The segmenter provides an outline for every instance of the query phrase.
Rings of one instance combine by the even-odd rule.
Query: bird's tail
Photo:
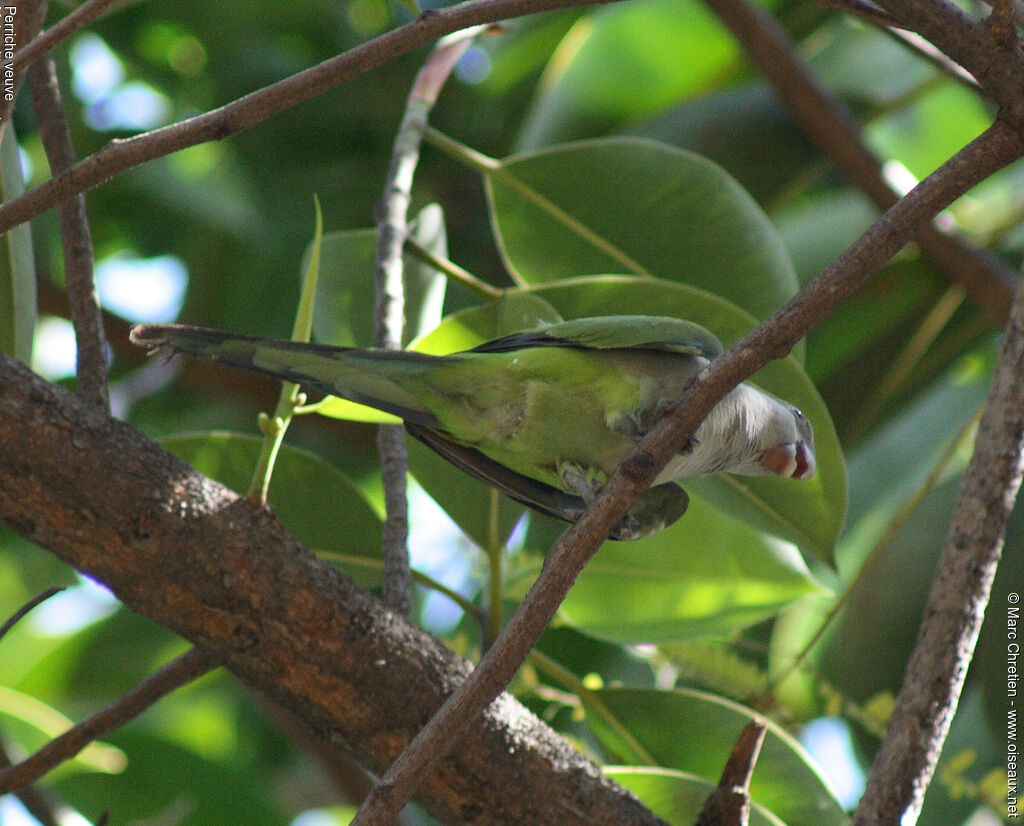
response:
[[[259,373],[315,388],[327,394],[342,397],[430,427],[440,424],[416,395],[404,386],[403,379],[428,371],[439,358],[404,351],[366,350],[248,336],[210,329],[180,325],[143,324],[133,328],[129,336],[133,343],[150,349],[152,353],[180,353],[221,363],[236,368]]]

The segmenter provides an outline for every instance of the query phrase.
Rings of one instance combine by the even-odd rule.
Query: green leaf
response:
[[[793,542],[825,560],[830,560],[844,519],[847,493],[845,467],[841,449],[828,411],[812,383],[793,357],[772,362],[756,374],[751,381],[764,389],[802,408],[814,427],[818,472],[812,480],[800,481],[770,477],[736,477],[723,474],[684,482],[691,495],[706,498],[728,515]],[[727,301],[699,289],[654,279],[606,276],[567,281],[538,287],[530,292],[547,300],[565,319],[623,313],[667,315],[688,319],[705,326],[728,347],[756,325],[755,319]]]
[[[314,454],[284,445],[279,452],[269,494],[269,502],[280,519],[297,538],[312,549],[368,559],[376,563],[380,556],[381,519],[357,487],[341,473]],[[202,472],[241,494],[248,489],[252,472],[259,455],[261,440],[256,437],[225,433],[206,433],[170,437],[161,441],[164,446]],[[374,583],[380,579],[374,568],[347,566],[345,571],[362,583]]]
[[[750,529],[694,496],[684,517],[667,529],[644,540],[605,543],[577,580],[560,608],[560,616],[576,628],[603,639],[627,643],[664,643],[725,634],[768,618],[796,599],[820,591],[795,547]],[[510,588],[521,595],[532,583],[532,575],[510,583]]]
[[[314,317],[314,333],[318,341],[338,346],[369,347],[373,345],[376,308],[374,261],[377,238],[377,229],[356,229],[325,234],[322,243],[320,272]],[[412,256],[403,255],[406,324],[403,339],[407,343],[434,328],[441,318],[447,280],[442,274]],[[411,226],[410,234],[422,246],[442,258],[448,257],[443,210],[434,203],[423,208]]]
[[[770,87],[764,82],[753,81],[747,85],[731,86],[694,98],[686,99],[636,128],[638,135],[693,151],[719,164],[735,177],[761,205],[769,204],[793,190],[794,182],[804,181],[812,164],[820,164],[820,153]]]
[[[36,297],[36,276],[30,224],[26,221],[8,231],[0,241],[0,350],[26,364],[31,364],[34,328],[37,316]],[[4,125],[0,142],[0,185],[3,203],[9,202],[25,192],[17,141],[12,122]]]
[[[944,544],[958,488],[958,480],[953,479],[928,493],[884,548],[858,576],[838,617],[834,619],[821,646],[816,651],[816,674],[826,679],[854,702],[863,703],[881,691],[897,692],[902,682],[907,660],[914,646],[937,558]],[[871,668],[862,667],[869,661]]]
[[[444,355],[469,349],[491,340],[545,323],[555,323],[563,320],[557,311],[541,296],[529,293],[512,291],[489,303],[457,312],[446,317],[442,323],[411,345],[410,349],[435,355]]]
[[[588,136],[607,131],[624,122],[634,122],[708,86],[710,80],[735,61],[738,51],[734,40],[704,5],[673,0],[650,0],[646,3],[618,5],[595,10],[579,19],[552,55],[539,92],[527,115],[520,142],[523,148],[532,149],[558,141]]]
[[[287,821],[280,804],[263,776],[235,758],[233,762],[212,760],[159,736],[136,727],[124,727],[109,738],[131,756],[126,771],[116,776],[77,774],[67,776],[55,783],[55,790],[63,801],[85,812],[101,812],[109,809],[112,800],[117,801],[118,812],[125,822],[166,822],[187,823],[191,826],[213,826],[224,823],[225,812],[231,812],[231,819],[253,826],[272,826]]]
[[[602,771],[616,782],[632,791],[655,814],[674,826],[693,826],[709,797],[718,784],[691,774],[662,768],[623,766],[607,766]],[[780,819],[755,802],[751,806],[749,826],[787,826]]]
[[[766,723],[767,731],[750,787],[751,799],[790,826],[848,826],[848,819],[826,784],[812,758],[785,730],[737,703],[694,690],[673,690],[606,688],[595,692],[598,698],[657,761],[659,766],[690,773],[716,784],[737,737],[747,723],[755,719]],[[614,753],[628,753],[628,747],[599,715],[588,711],[588,723],[606,749]]]
[[[4,718],[6,736],[16,740],[22,748],[33,751],[46,745],[48,741],[62,734],[75,724],[55,708],[31,695],[0,685],[0,717]],[[71,759],[78,764],[76,768],[83,771],[116,773],[122,771],[127,759],[121,750],[95,739]]]
[[[808,369],[836,414],[836,425],[845,444],[854,445],[923,395],[927,395],[958,357],[992,338],[992,321],[966,298],[960,285],[954,285],[930,263],[920,259],[913,261],[892,261],[874,276],[865,291],[855,294],[819,325],[810,338]]]
[[[521,285],[535,285],[583,275],[617,273],[660,278],[701,288],[725,297],[759,319],[768,316],[795,293],[797,282],[784,247],[764,213],[742,187],[720,167],[697,155],[644,139],[618,138],[567,145],[506,160],[486,173],[496,230],[509,269]]]
[[[970,90],[954,82],[946,82],[923,94],[908,108],[876,121],[866,130],[873,145],[878,147],[883,157],[897,159],[919,180],[931,173],[938,166],[990,126],[991,118],[983,101]],[[956,117],[950,117],[950,112],[956,112]]]
[[[368,406],[337,397],[331,396],[316,404],[313,409],[317,414],[332,418],[358,422],[382,424],[400,424],[402,420],[400,418]]]

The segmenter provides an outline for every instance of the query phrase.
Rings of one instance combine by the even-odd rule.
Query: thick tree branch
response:
[[[777,313],[710,363],[694,380],[673,411],[663,417],[610,478],[584,516],[569,529],[546,556],[542,572],[492,648],[485,655],[469,679],[464,682],[391,767],[361,809],[352,826],[389,823],[440,759],[459,742],[459,733],[503,690],[548,623],[581,571],[630,506],[694,432],[720,398],[771,360],[787,355],[793,346],[912,238],[915,232],[960,195],[1024,153],[1024,137],[1005,122],[1000,121],[934,172],[876,222],[869,230]]]
[[[50,385],[4,355],[0,360],[0,521],[108,586],[127,606],[173,630],[210,653],[221,664],[295,714],[322,737],[345,748],[370,769],[382,771],[469,671],[469,666],[425,632],[390,613],[378,601],[296,543],[274,518],[197,472],[124,423],[111,419],[58,386]],[[622,824],[656,824],[661,822],[510,697],[505,696],[459,739],[459,749],[422,788],[425,805],[445,822],[507,823]]]
[[[707,4],[730,30],[754,65],[759,69],[792,113],[803,130],[825,155],[831,157],[846,179],[866,193],[881,211],[890,208],[900,197],[884,179],[881,163],[863,141],[860,125],[850,110],[813,76],[779,24],[764,11],[747,0],[706,0]],[[1008,314],[1015,283],[1014,273],[991,254],[971,248],[956,239],[942,233],[929,222],[914,237],[928,257],[951,279],[962,282],[976,303],[1000,325],[1004,324]]]
[[[460,29],[555,9],[609,2],[615,0],[468,0],[456,6],[424,12],[417,20],[393,30],[351,50],[211,111],[169,126],[122,140],[116,140],[63,173],[16,199],[0,206],[0,234],[54,206],[62,200],[84,192],[122,172],[176,151],[208,141],[227,138],[384,64],[399,56]]]
[[[1016,295],[976,439],[974,453],[962,481],[949,532],[896,706],[853,821],[856,826],[897,823],[915,824],[955,712],[983,619],[1001,553],[1005,533],[1024,471],[1024,287]]]

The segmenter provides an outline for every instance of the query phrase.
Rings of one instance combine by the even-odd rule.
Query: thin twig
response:
[[[742,730],[727,760],[718,785],[708,798],[696,822],[696,826],[748,826],[750,814],[750,803],[749,786],[767,730],[766,724],[759,720],[752,720]]]
[[[122,140],[114,140],[98,152],[17,199],[0,206],[0,234],[54,206],[62,200],[88,190],[122,172],[152,160],[207,141],[223,139],[243,131],[415,49],[460,29],[555,9],[598,4],[615,0],[469,0],[458,5],[426,12],[416,20],[339,55],[211,111],[159,129]]]
[[[983,92],[982,88],[975,77],[960,65],[940,51],[917,33],[898,28],[891,28],[885,27],[883,31],[902,46],[908,49],[930,63],[946,76],[974,92]]]
[[[16,797],[29,814],[42,826],[62,826],[61,807],[48,792],[32,784],[17,791]],[[0,771],[13,765],[9,755],[0,742]]]
[[[747,0],[704,0],[730,30],[750,60],[762,73],[793,114],[803,130],[824,154],[832,158],[847,179],[867,194],[881,211],[890,208],[900,197],[883,178],[881,164],[863,140],[861,127],[851,111],[814,76],[778,23],[765,12]],[[941,233],[929,223],[914,237],[927,256],[952,280],[960,280],[976,303],[1002,326],[1007,316],[1016,279],[1014,273],[992,255],[969,247],[957,240]]]
[[[86,26],[102,15],[105,10],[117,0],[87,0],[56,24],[40,34],[15,52],[10,62],[16,70],[30,63],[43,54],[50,51],[58,44]]]
[[[992,18],[979,20],[949,0],[930,0],[926,4],[915,0],[877,0],[878,4],[902,21],[906,28],[916,32],[972,75],[984,90],[999,106],[1000,116],[1017,124],[1024,123],[1024,97],[1020,93],[1024,71],[1024,54],[998,39],[998,34],[992,34]]]
[[[375,257],[376,310],[375,323],[375,346],[398,351],[403,347],[405,304],[403,246],[407,236],[407,224],[412,184],[429,113],[458,60],[471,43],[475,29],[446,38],[432,51],[413,84],[395,143],[384,193],[377,215],[378,236]],[[385,565],[382,592],[384,603],[401,615],[408,616],[411,609],[411,577],[408,547],[408,504],[406,492],[408,461],[404,430],[401,425],[383,425],[378,428],[377,445],[381,462],[386,511],[382,532],[382,552]]]
[[[25,760],[0,772],[0,795],[18,789],[36,780],[60,764],[72,758],[90,743],[136,717],[162,697],[213,669],[216,664],[209,654],[197,648],[193,648],[153,673],[131,690],[99,712],[55,738]]]
[[[41,603],[66,589],[62,586],[49,588],[38,594],[27,602],[0,626],[0,640],[11,630],[14,625]]]
[[[958,153],[884,214],[857,241],[777,313],[723,353],[697,375],[674,409],[659,421],[611,477],[581,519],[573,524],[547,555],[540,575],[492,648],[484,656],[470,677],[457,689],[387,771],[352,822],[354,826],[388,823],[410,798],[434,766],[456,744],[459,732],[504,689],[555,613],[575,579],[630,506],[692,434],[721,397],[768,362],[786,355],[799,339],[837,307],[878,268],[902,248],[921,227],[968,189],[1024,154],[1024,138],[1001,120]]]
[[[1017,292],[975,442],[974,453],[961,484],[948,535],[895,708],[853,821],[856,826],[896,823],[915,824],[954,714],[983,620],[1001,553],[1005,532],[1024,473],[1024,285]]]
[[[107,377],[107,348],[100,306],[93,276],[94,254],[84,195],[79,194],[62,201],[58,205],[70,314],[76,335],[77,357],[76,379],[78,391],[87,401],[109,411],[109,391]],[[31,65],[28,71],[34,109],[42,140],[53,175],[57,175],[74,165],[76,158],[62,103],[54,61],[47,55]]]
[[[901,27],[900,21],[889,12],[866,0],[818,0],[823,4],[859,17],[877,26],[884,32],[905,47],[931,63],[943,73],[974,91],[980,91],[980,87],[975,78],[961,66],[948,57],[919,35]]]

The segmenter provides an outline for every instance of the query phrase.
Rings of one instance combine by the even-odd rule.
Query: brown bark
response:
[[[48,384],[17,363],[0,354],[0,518],[22,535],[108,586],[130,608],[176,631],[210,653],[241,679],[297,715],[320,736],[342,746],[372,770],[383,770],[471,669],[427,633],[390,613],[375,599],[296,542],[273,517],[199,473],[126,424],[109,418],[58,386]],[[603,777],[601,772],[508,695],[504,695],[461,735],[459,747],[420,788],[425,806],[446,822],[604,824],[661,823],[630,795]]]

